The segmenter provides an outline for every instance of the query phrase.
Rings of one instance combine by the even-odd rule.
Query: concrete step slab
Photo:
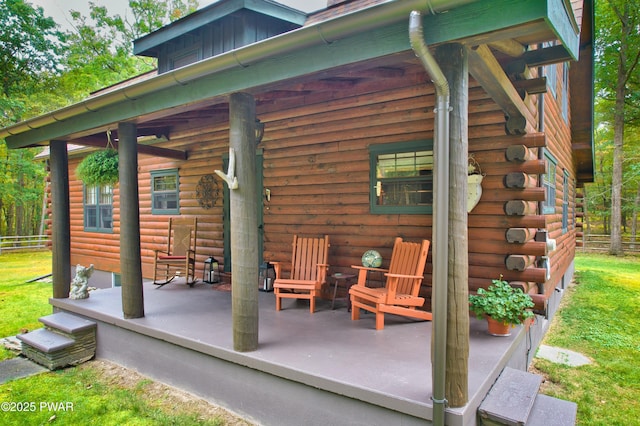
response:
[[[521,426],[525,425],[534,404],[542,379],[541,377],[527,372],[506,367],[498,378],[478,409],[483,425],[498,425]]]
[[[23,344],[26,344],[44,353],[54,353],[72,346],[75,342],[75,340],[46,329],[44,327],[25,334],[20,334],[16,336]]]
[[[577,417],[577,404],[569,401],[563,400],[540,394],[537,397],[531,412],[527,421],[526,426],[575,426]]]
[[[46,316],[40,318],[39,321],[48,327],[53,329],[60,330],[68,334],[73,335],[96,328],[96,322],[82,318],[63,312],[59,312]]]

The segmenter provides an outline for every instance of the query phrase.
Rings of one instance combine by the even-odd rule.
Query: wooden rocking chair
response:
[[[167,243],[167,247],[166,251],[154,250],[154,271],[153,284],[160,286],[159,288],[168,283],[181,274],[184,274],[187,284],[192,287],[195,282],[195,266],[197,235],[197,218],[176,218],[169,218],[169,223]]]
[[[328,266],[327,262],[328,256],[329,236],[325,234],[324,238],[301,238],[295,235],[293,239],[292,261],[290,278],[285,280],[282,276],[282,266],[280,262],[273,262],[276,275],[274,283],[274,291],[276,298],[276,311],[281,310],[281,298],[310,299],[310,312],[315,313],[315,298],[319,295],[321,288],[325,284]]]
[[[384,314],[388,313],[425,320],[432,320],[432,313],[417,309],[424,304],[425,299],[418,296],[423,277],[427,257],[430,244],[429,240],[424,240],[420,243],[403,242],[402,238],[398,237],[395,241],[389,270],[359,266],[351,266],[359,270],[358,281],[349,291],[352,308],[351,314],[352,320],[358,320],[361,308],[376,314],[376,330],[384,329]],[[384,272],[387,279],[385,287],[377,288],[366,287],[367,275],[368,271]]]

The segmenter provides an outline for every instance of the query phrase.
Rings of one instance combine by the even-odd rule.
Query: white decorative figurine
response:
[[[92,263],[88,268],[78,264],[76,267],[76,274],[74,278],[71,283],[71,290],[69,296],[72,299],[85,299],[89,297],[88,281],[94,270],[94,266]]]

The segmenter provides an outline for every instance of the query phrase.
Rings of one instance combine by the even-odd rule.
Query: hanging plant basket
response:
[[[86,185],[114,185],[119,181],[118,160],[118,152],[112,148],[108,148],[103,150],[97,151],[85,157],[76,169],[76,174]]]

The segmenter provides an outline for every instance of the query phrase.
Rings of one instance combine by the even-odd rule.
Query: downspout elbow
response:
[[[410,15],[409,30],[410,43],[413,51],[420,60],[435,86],[436,90],[438,96],[444,96],[448,99],[450,94],[449,85],[447,80],[433,56],[430,52],[424,40],[423,29],[421,22],[421,13],[417,11],[412,11]]]

